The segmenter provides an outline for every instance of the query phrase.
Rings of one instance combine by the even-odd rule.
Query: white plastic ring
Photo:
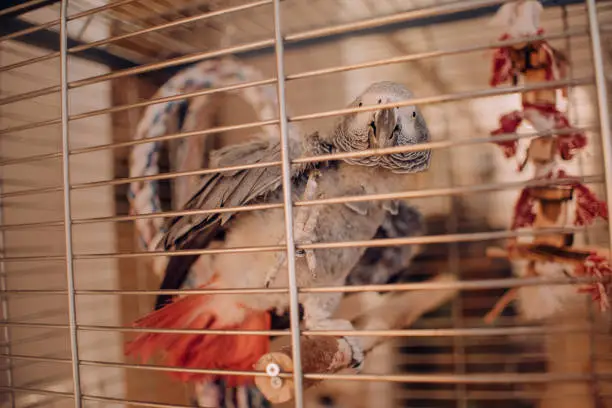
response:
[[[271,377],[277,377],[280,373],[280,367],[275,363],[269,363],[266,367],[266,373]]]

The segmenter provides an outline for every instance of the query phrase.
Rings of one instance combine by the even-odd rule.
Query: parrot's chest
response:
[[[359,241],[368,240],[373,237],[385,218],[385,212],[381,201],[361,201],[327,205],[318,207],[318,216],[314,232],[317,242],[324,243]],[[341,284],[365,251],[365,247],[350,246],[348,247],[331,249],[319,249],[313,250],[317,261],[317,280],[311,283],[313,286],[333,284]],[[333,198],[362,196],[379,192],[371,180],[375,180],[371,173],[376,169],[351,166],[363,171],[348,172],[337,171],[320,178],[318,187],[322,194],[322,198]]]

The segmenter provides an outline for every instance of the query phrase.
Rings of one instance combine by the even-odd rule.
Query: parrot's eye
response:
[[[362,107],[363,105],[363,103],[361,102],[359,102],[358,107]]]
[[[413,111],[412,114],[412,118],[415,119],[416,119],[417,114],[416,111]]]

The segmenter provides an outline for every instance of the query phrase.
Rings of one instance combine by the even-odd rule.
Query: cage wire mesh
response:
[[[206,173],[209,151],[244,141],[254,135],[281,138],[285,154],[287,134],[294,125],[303,133],[329,130],[347,103],[373,82],[387,80],[403,83],[413,91],[431,132],[432,163],[408,191],[396,191],[423,215],[423,235],[405,233],[375,245],[408,251],[407,260],[389,280],[373,276],[382,253],[371,252],[371,263],[350,284],[336,314],[349,320],[367,314],[374,323],[360,334],[366,339],[376,335],[384,340],[367,354],[363,372],[328,374],[323,382],[308,386],[314,375],[296,376],[295,397],[282,406],[331,407],[612,407],[609,316],[588,294],[576,294],[576,278],[555,275],[545,282],[517,274],[518,263],[490,255],[491,246],[502,247],[508,237],[537,234],[531,229],[518,233],[509,227],[518,191],[531,182],[532,172],[516,172],[516,160],[506,160],[489,135],[501,114],[518,108],[521,91],[550,85],[520,83],[498,88],[488,86],[492,50],[501,45],[498,27],[486,24],[504,2],[489,0],[197,0],[64,0],[5,1],[0,7],[0,99],[2,288],[1,401],[6,407],[123,406],[178,407],[204,405],[204,391],[166,376],[177,369],[154,362],[142,364],[124,356],[124,343],[138,334],[131,322],[150,311],[160,283],[160,258],[143,247],[143,227],[180,213],[182,201]],[[612,50],[612,1],[544,0],[540,26],[545,29],[544,38],[568,59],[567,77],[552,85],[569,90],[561,106],[573,127],[587,131],[589,145],[563,166],[601,197],[612,194],[612,169],[608,104]],[[187,100],[182,123],[153,136],[156,165],[135,176],[130,158],[138,147],[152,146],[151,140],[135,138],[145,110]],[[167,81],[208,60],[213,67],[198,86],[178,88],[178,95],[156,93]],[[565,229],[575,233],[575,244],[608,250],[610,233],[606,222]],[[126,199],[131,183],[153,181],[159,204],[135,211]],[[492,325],[483,319],[508,288],[528,288],[520,302],[511,303]],[[272,342],[280,345],[305,339],[284,319]],[[200,140],[191,165],[175,162],[183,140]],[[293,281],[283,292],[290,298],[291,318],[298,316],[298,289]],[[525,143],[538,132],[526,125],[506,137]],[[403,327],[382,326],[386,316],[402,316]],[[288,176],[289,157],[286,153],[276,165]],[[240,397],[233,395],[222,406],[242,407]],[[545,302],[553,291],[563,299],[559,306]],[[294,251],[291,237],[280,249]],[[287,209],[287,197],[276,208]]]

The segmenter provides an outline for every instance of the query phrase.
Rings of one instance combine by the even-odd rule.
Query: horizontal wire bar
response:
[[[80,361],[81,365],[88,366],[133,369],[168,372],[179,372],[216,375],[224,375],[222,374],[230,375],[234,373],[234,371],[218,370],[201,368],[187,368],[179,367],[163,366],[139,364],[117,363],[97,361]],[[241,371],[239,375],[263,376],[267,376],[266,372],[248,371]]]
[[[166,256],[205,255],[224,254],[254,253],[261,252],[273,252],[286,250],[285,245],[264,245],[262,246],[253,246],[229,248],[207,249],[182,250],[162,251],[137,252],[125,253],[107,253],[85,254],[78,254],[73,256],[75,260],[110,259],[124,259],[145,257],[152,256]],[[10,260],[10,258],[0,258],[0,260]]]
[[[575,382],[580,381],[590,381],[592,376],[583,374],[523,373],[507,373],[497,374],[493,373],[473,374],[403,374],[399,375],[377,374],[313,374],[305,373],[303,378],[325,380],[376,381],[412,383],[436,383],[440,384],[449,383],[480,384],[521,383]],[[82,365],[101,366],[115,366],[134,369],[144,369],[160,371],[175,371],[194,372],[212,375],[253,376],[264,377],[268,375],[264,372],[229,370],[197,369],[178,369],[171,367],[147,366],[135,364],[107,363],[91,361],[81,363]],[[8,389],[26,392],[40,392],[71,397],[71,393],[62,393],[54,391],[34,390],[12,387],[0,387],[0,389]],[[291,378],[292,374],[283,372],[278,377],[285,378]],[[608,373],[598,373],[604,379],[609,379],[612,375]]]
[[[23,328],[29,328],[36,329],[40,328],[53,329],[69,329],[69,325],[65,324],[40,323],[18,322],[12,322],[0,321],[0,326],[10,327]]]
[[[262,371],[231,370],[205,369],[195,369],[187,368],[185,369],[173,367],[135,364],[117,363],[112,363],[89,361],[85,365],[100,366],[121,367],[135,369],[151,369],[154,371],[168,371],[181,372],[181,371],[205,374],[214,375],[256,376],[261,377],[265,377],[269,375]],[[278,377],[285,378],[291,378],[291,373],[281,373]]]
[[[184,132],[160,136],[114,143],[70,150],[71,155],[93,152],[101,150],[130,147],[142,144],[174,140],[194,136],[198,136],[251,128],[278,124],[278,119],[271,120],[268,120],[235,125],[222,126],[213,128],[189,132]]]
[[[470,242],[494,240],[526,236],[536,236],[550,234],[583,232],[583,227],[565,227],[563,228],[542,228],[516,231],[512,230],[507,230],[454,234],[442,234],[413,237],[331,242],[327,242],[295,245],[299,249],[333,249],[367,247],[385,247],[392,246],[457,242]],[[185,250],[128,252],[79,254],[74,255],[74,260],[113,259],[121,259],[162,256],[180,256],[248,253],[286,251],[285,245],[263,245],[255,246],[209,249],[193,249]],[[46,260],[64,260],[63,256],[26,256],[22,257],[8,257],[0,258],[4,262],[16,262]]]
[[[138,219],[147,219],[165,217],[171,217],[192,215],[201,214],[218,214],[230,212],[241,212],[258,211],[274,209],[283,209],[283,203],[279,203],[277,204],[261,204],[233,207],[216,208],[211,210],[192,210],[170,211],[159,213],[151,213],[135,215],[104,217],[81,219],[73,220],[73,224],[78,225],[106,222],[117,222],[130,221]],[[12,226],[14,225],[7,225],[6,227]],[[0,230],[2,230],[2,226],[0,226]]]
[[[99,396],[89,395],[82,395],[82,400],[89,401],[100,402],[104,402],[118,404],[130,404],[130,406],[144,407],[157,408],[193,408],[193,406],[159,403],[140,401],[129,399],[123,399]]]
[[[92,182],[78,183],[71,186],[73,190],[85,189],[106,186],[110,186],[126,184],[143,181],[157,180],[161,180],[169,178],[166,173],[149,176],[130,177]],[[231,166],[219,168],[194,170],[179,172],[177,177],[198,175],[215,174],[225,172],[230,172],[276,166],[280,166],[280,161],[268,162]]]
[[[325,380],[359,381],[378,382],[415,383],[456,384],[495,384],[518,383],[522,384],[537,383],[564,382],[592,381],[592,376],[589,374],[556,374],[551,373],[533,374],[527,374],[521,373],[515,374],[505,373],[501,374],[489,373],[483,374],[410,374],[396,375],[374,374],[360,374],[356,375],[346,374],[305,374],[304,378],[308,379]],[[598,379],[602,379],[602,377],[609,377],[612,375],[607,374],[598,374]]]
[[[551,333],[590,333],[591,329],[586,325],[563,327],[548,327],[544,326],[532,327],[506,327],[484,328],[440,329],[411,329],[389,330],[304,330],[300,333],[309,336],[320,336],[341,337],[345,336],[362,337],[472,337],[526,335],[541,335]],[[118,326],[97,326],[93,331],[116,331],[125,332],[148,333],[193,334],[238,335],[256,335],[287,336],[291,334],[289,330],[261,331],[229,330],[191,329],[162,329],[141,327],[137,328]],[[79,329],[85,331],[93,330],[80,325]],[[609,334],[602,331],[600,334]]]
[[[271,0],[262,0],[254,2],[226,8],[224,9],[212,11],[175,20],[162,24],[119,35],[100,40],[70,48],[68,51],[72,53],[80,52],[92,48],[118,41],[127,39],[146,34],[174,27],[180,26],[199,21],[228,14],[247,10],[265,5],[273,4]]]
[[[55,85],[49,87],[15,95],[0,99],[0,106],[4,105],[18,102],[38,97],[60,92],[60,85]]]
[[[55,119],[47,120],[37,122],[29,123],[22,125],[11,127],[0,129],[0,135],[4,135],[10,133],[23,131],[28,130],[54,125],[61,124],[61,120],[58,118]]]
[[[8,34],[4,35],[5,36],[0,36],[0,43],[22,36],[24,36],[35,32],[44,30],[55,26],[59,24],[59,20],[54,20],[44,23],[40,23],[34,26]]]
[[[0,167],[5,166],[12,165],[29,163],[39,161],[60,158],[62,154],[58,152],[56,153],[51,153],[43,154],[32,156],[28,156],[20,158],[16,158],[10,159],[0,160]]]
[[[11,391],[23,393],[39,394],[44,395],[58,396],[63,397],[74,398],[74,395],[72,393],[56,391],[37,389],[26,388],[20,387],[14,387],[0,386],[0,390],[5,391]]]
[[[537,383],[566,382],[591,381],[591,375],[581,374],[573,374],[533,373],[529,374],[523,373],[504,373],[498,374],[494,373],[472,374],[405,374],[397,375],[379,374],[367,374],[363,373],[358,375],[344,374],[304,374],[305,379],[384,382],[453,384],[457,383],[472,384]],[[200,370],[204,373],[212,375],[251,376],[267,376],[266,372],[228,370]],[[60,396],[73,397],[73,394],[54,391],[40,390],[16,387],[7,387],[1,386],[0,390],[10,390],[20,392],[40,393]],[[608,373],[598,373],[598,379],[609,379],[612,375]],[[279,378],[291,378],[291,373],[280,373]],[[87,395],[87,400],[93,397]]]
[[[24,60],[19,62],[4,66],[0,66],[0,73],[30,65],[37,63],[46,61],[60,56],[60,52],[54,52],[41,56]]]
[[[569,285],[585,283],[593,283],[597,281],[596,279],[583,277],[579,278],[541,278],[513,278],[474,280],[465,281],[405,283],[400,284],[378,285],[357,285],[333,287],[324,287],[300,288],[300,293],[328,293],[339,292],[346,293],[399,291],[442,290],[454,289],[459,290],[483,290],[550,285]]]
[[[568,325],[556,327],[538,326],[499,327],[483,328],[479,327],[471,328],[415,329],[383,330],[304,330],[301,334],[309,336],[321,336],[340,337],[344,336],[363,337],[471,337],[530,335],[542,335],[552,333],[592,333],[591,327],[585,325]],[[273,336],[290,336],[290,330],[224,330],[171,328],[167,329],[142,327],[87,325],[78,325],[77,330],[82,331],[87,331],[135,333],[181,334],[222,335],[250,335]],[[0,326],[11,327],[69,329],[68,325],[59,324],[18,322],[0,322]],[[594,333],[594,335],[609,335],[603,331]]]
[[[584,398],[585,394],[579,391],[571,392],[562,392],[548,393],[544,394],[538,391],[514,390],[501,391],[497,390],[466,390],[463,398],[472,401],[494,401],[525,400],[549,401],[554,400],[567,399],[571,400]],[[450,401],[455,401],[457,395],[455,390],[419,390],[411,388],[394,395],[396,399],[407,401],[416,399],[421,400]],[[597,393],[598,398],[608,398],[612,396],[612,393],[607,393],[599,390]]]
[[[42,222],[26,223],[14,224],[0,225],[0,231],[16,230],[45,228],[52,227],[57,227],[65,225],[63,220],[62,220],[60,221],[52,221]]]
[[[567,285],[586,284],[598,282],[598,278],[590,277],[584,277],[564,278],[513,278],[442,282],[430,282],[366,285],[339,286],[299,288],[299,293],[323,293],[396,292],[455,289],[460,290],[483,290],[552,285]],[[76,294],[81,296],[102,295],[106,296],[113,295],[188,295],[257,294],[277,294],[288,293],[288,288],[239,288],[197,289],[163,290],[106,290],[100,289],[96,290],[88,289],[75,291]],[[14,295],[19,296],[34,295],[38,296],[47,295],[67,295],[67,290],[12,289],[0,291],[0,296]]]
[[[226,335],[251,335],[274,336],[290,335],[290,331],[278,330],[264,330],[260,331],[242,330],[230,330],[188,329],[167,329],[145,328],[137,327],[115,326],[85,325],[78,325],[77,329],[81,331],[86,331],[95,332],[93,331],[108,332],[139,333],[165,333],[188,334],[203,334]]]
[[[62,186],[57,186],[55,187],[35,188],[33,189],[21,190],[5,193],[0,193],[0,199],[4,199],[16,197],[28,196],[33,195],[50,193],[62,191]]]
[[[205,89],[190,92],[171,96],[154,98],[144,101],[91,111],[73,115],[70,118],[71,121],[82,119],[104,114],[120,112],[130,109],[144,107],[157,104],[180,100],[213,94],[238,90],[248,88],[273,84],[278,80],[275,78],[269,78],[271,79],[260,80],[240,83],[219,88]]]
[[[6,354],[0,354],[0,358],[19,360],[36,361],[42,362],[63,363],[71,363],[71,359],[53,358],[49,357],[35,356],[24,355]]]
[[[304,244],[296,245],[300,249],[334,249],[364,247],[382,247],[406,245],[420,245],[459,242],[472,242],[494,240],[526,236],[535,236],[556,233],[563,234],[579,232],[585,230],[580,227],[565,227],[563,228],[541,228],[521,231],[505,230],[485,232],[427,235],[415,237],[393,238],[370,240],[331,242]]]
[[[495,336],[534,335],[539,335],[553,333],[580,333],[591,332],[590,326],[585,325],[576,325],[564,327],[549,327],[543,326],[533,327],[529,326],[521,327],[468,328],[419,329],[379,330],[356,330],[352,331],[348,330],[306,330],[302,331],[303,335],[316,336],[328,336],[341,337],[345,336],[366,337],[370,336],[383,337],[472,337]]]
[[[45,261],[61,261],[65,260],[65,256],[49,256],[41,255],[39,256],[35,256],[13,257],[0,257],[0,262],[24,262]]]

